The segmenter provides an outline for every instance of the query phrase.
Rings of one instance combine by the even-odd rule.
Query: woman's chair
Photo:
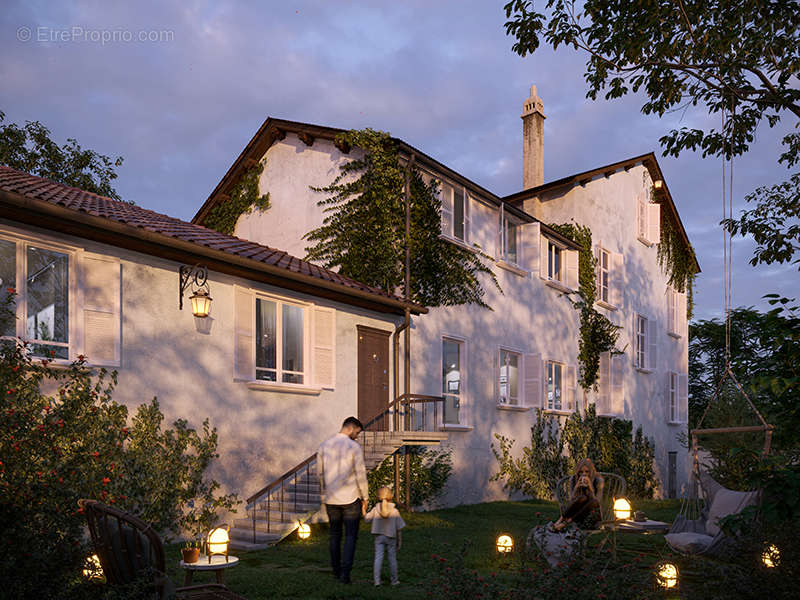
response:
[[[604,482],[598,499],[600,504],[601,520],[605,522],[613,520],[613,507],[614,499],[624,496],[626,489],[626,483],[624,478],[614,473],[599,472],[598,475],[602,477]],[[569,504],[572,491],[570,483],[572,478],[571,474],[563,477],[557,482],[555,492],[556,499],[560,507],[562,514]]]
[[[165,573],[165,557],[163,543],[151,526],[133,515],[95,500],[84,499],[78,502],[85,512],[94,549],[99,559],[108,584],[113,585],[131,584],[143,577],[151,578],[152,597],[160,600],[171,597],[174,593],[182,600],[246,600],[220,584],[205,584],[174,589]]]

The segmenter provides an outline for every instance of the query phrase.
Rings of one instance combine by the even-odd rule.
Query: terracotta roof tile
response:
[[[207,247],[234,256],[247,258],[254,261],[310,276],[325,281],[333,282],[341,286],[397,301],[403,301],[399,297],[366,285],[293,256],[283,251],[232,236],[127,203],[118,201],[0,165],[0,190],[18,194],[30,199],[38,200],[126,225],[143,229],[175,239]]]

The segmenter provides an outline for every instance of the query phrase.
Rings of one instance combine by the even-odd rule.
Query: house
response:
[[[0,337],[31,339],[33,355],[51,359],[58,368],[85,354],[91,367],[105,367],[119,372],[114,399],[133,409],[157,395],[168,422],[181,417],[197,428],[207,416],[219,433],[219,460],[210,474],[222,484],[222,492],[247,496],[289,471],[295,475],[293,481],[283,480],[275,491],[288,496],[303,487],[304,499],[269,515],[261,514],[257,541],[260,545],[295,527],[294,518],[319,501],[312,462],[292,470],[351,414],[367,414],[395,379],[390,343],[407,310],[418,316],[426,309],[297,258],[281,250],[220,233],[158,213],[0,166],[0,290],[17,289],[17,322]],[[372,464],[407,442],[437,444],[448,435],[411,433],[383,436],[379,442],[362,437]],[[209,317],[194,317],[188,297],[197,286],[207,289],[212,299]],[[195,264],[208,269],[195,280]],[[258,498],[269,502],[275,494],[264,493]]]
[[[491,256],[503,294],[487,286],[486,301],[494,311],[468,306],[432,308],[413,317],[411,352],[411,389],[414,393],[445,397],[443,415],[437,427],[449,433],[448,445],[454,450],[454,471],[445,502],[449,504],[477,502],[505,497],[499,482],[488,481],[497,468],[491,448],[496,433],[517,440],[516,451],[528,443],[537,408],[563,417],[594,402],[599,414],[629,419],[654,441],[662,496],[676,496],[686,484],[689,466],[686,453],[677,438],[687,430],[688,358],[686,295],[671,288],[657,258],[662,210],[687,250],[690,244],[656,159],[650,152],[547,183],[543,182],[543,104],[534,87],[523,105],[523,191],[504,198],[499,196],[405,142],[395,139],[402,160],[413,157],[423,176],[440,181],[442,233],[451,243],[479,249]],[[330,184],[344,162],[363,155],[362,149],[346,147],[335,139],[340,129],[278,119],[267,118],[192,220],[201,225],[215,206],[226,201],[231,187],[250,166],[266,161],[259,183],[261,193],[270,193],[271,208],[241,215],[234,230],[240,238],[279,245],[299,257],[305,253],[304,235],[322,223],[323,213],[317,202],[326,196],[310,188]],[[618,347],[627,350],[621,355],[603,355],[597,390],[584,391],[577,386],[579,317],[564,295],[578,287],[578,246],[549,225],[573,223],[589,226],[597,259],[597,309],[622,328]],[[656,204],[650,196],[653,185],[660,187],[662,202]],[[387,390],[383,403],[392,401]]]

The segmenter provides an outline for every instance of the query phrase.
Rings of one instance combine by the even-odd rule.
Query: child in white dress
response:
[[[400,549],[402,541],[402,535],[401,531],[405,523],[392,500],[392,490],[387,487],[381,487],[378,491],[379,502],[366,514],[365,521],[372,521],[371,533],[373,534],[375,543],[375,554],[373,572],[375,586],[379,586],[381,582],[381,573],[384,554],[388,554],[388,559],[392,585],[399,585],[396,551]]]

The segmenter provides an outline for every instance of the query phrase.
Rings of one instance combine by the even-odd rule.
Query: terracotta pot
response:
[[[200,551],[199,548],[184,548],[181,550],[184,563],[196,563],[198,560]]]

